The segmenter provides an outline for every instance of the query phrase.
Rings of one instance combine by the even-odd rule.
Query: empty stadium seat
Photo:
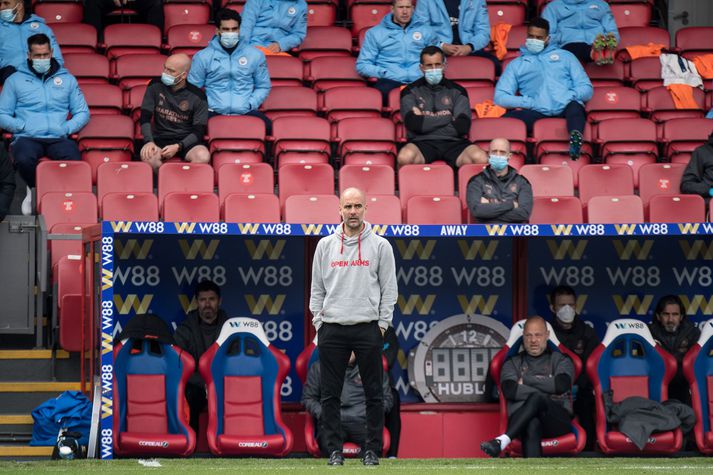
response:
[[[91,116],[102,115],[117,115],[122,113],[123,105],[123,97],[121,89],[117,86],[109,84],[82,84],[80,88],[88,105]]]
[[[162,74],[164,66],[167,56],[159,54],[145,54],[128,54],[118,57],[113,62],[113,79],[117,81],[119,86],[125,90],[137,85],[146,84],[152,79],[158,77]]]
[[[391,13],[391,3],[375,3],[357,3],[350,6],[349,13],[349,17],[352,21],[351,33],[353,37],[356,37],[362,29],[367,29],[376,25],[383,19],[385,15]]]
[[[43,197],[41,214],[45,222],[46,228],[50,232],[55,224],[63,223],[77,223],[81,224],[96,223],[97,219],[97,206],[96,197],[90,192],[48,192]]]
[[[593,143],[593,132],[590,124],[585,124],[582,147],[581,147],[579,160],[571,161],[569,154],[569,132],[568,132],[565,119],[555,118],[545,118],[536,121],[533,127],[532,140],[534,143],[534,156],[540,163],[550,165],[560,163],[573,169],[574,175],[574,183],[577,187],[577,181],[576,172],[582,164],[587,164],[593,156],[592,141]]]
[[[573,183],[576,189],[578,189],[579,183],[579,170],[583,167],[590,164],[591,161],[588,155],[582,155],[578,160],[574,161],[563,154],[548,154],[543,156],[538,160],[541,165],[560,166],[564,166],[572,169],[573,177]]]
[[[644,223],[644,213],[643,204],[639,196],[633,195],[622,195],[620,196],[595,196],[590,199],[587,204],[587,222],[596,224],[611,223]]]
[[[713,123],[710,119],[700,118],[681,118],[668,120],[663,124],[662,131],[662,141],[664,145],[664,156],[672,161],[680,161],[687,164],[694,150],[698,147],[706,143],[710,134],[713,133]]]
[[[229,163],[223,165],[218,173],[218,186],[220,202],[222,206],[227,196],[233,193],[244,194],[269,194],[274,193],[274,171],[271,165],[264,163],[240,164]]]
[[[101,204],[101,216],[104,221],[159,221],[159,214],[157,197],[153,193],[147,192],[128,193],[124,192],[112,192],[104,195]]]
[[[60,259],[67,256],[80,256],[84,253],[82,240],[54,239],[49,240],[50,250],[50,269],[56,274],[56,267]],[[96,223],[59,223],[52,226],[52,234],[67,235],[81,235],[84,228],[94,225]]]
[[[594,88],[593,96],[586,104],[587,120],[591,123],[597,124],[603,120],[615,118],[640,118],[642,109],[641,100],[641,95],[639,91],[633,88],[620,86],[613,87],[600,87]]]
[[[306,165],[296,164],[286,164],[279,168],[278,173],[278,184],[280,203],[281,208],[284,209],[285,203],[288,197],[294,195],[327,195],[334,194],[334,171],[331,165],[315,163]]]
[[[309,82],[314,89],[318,91],[323,91],[333,87],[344,86],[364,86],[366,82],[356,71],[356,58],[349,56],[322,56],[315,58],[306,65],[305,70],[305,81]]]
[[[223,207],[223,217],[225,222],[248,223],[280,223],[280,205],[278,197],[273,194],[251,194],[247,195],[239,194],[231,194],[226,197]]]
[[[632,83],[637,90],[644,92],[655,87],[663,86],[663,81],[661,78],[661,66],[659,57],[642,57],[631,62],[629,66],[628,81]]]
[[[163,33],[165,34],[173,27],[179,25],[203,25],[208,23],[211,12],[211,7],[207,2],[196,1],[188,3],[167,3],[163,5],[164,15],[164,26]]]
[[[147,84],[141,84],[132,87],[125,92],[124,97],[124,108],[129,114],[132,119],[138,123],[140,118],[140,110],[147,88]],[[140,127],[138,127],[137,139],[140,132]]]
[[[656,157],[648,154],[612,154],[607,157],[605,161],[606,164],[617,164],[630,166],[632,170],[634,181],[634,186],[637,190],[639,187],[639,172],[642,166],[644,166],[656,163]]]
[[[122,115],[100,115],[91,118],[86,126],[81,129],[78,134],[78,146],[83,160],[89,163],[93,168],[98,167],[101,163],[111,161],[130,161],[134,151],[134,123],[129,117]]]
[[[677,195],[657,195],[650,198],[648,205],[648,221],[655,223],[679,223],[706,222],[706,208],[704,199],[698,195],[685,194]]]
[[[367,195],[367,203],[366,220],[371,223],[376,224],[402,224],[402,211],[399,198],[393,195],[373,195]]]
[[[690,348],[683,361],[683,372],[690,385],[692,400],[692,407],[696,416],[696,421],[693,432],[698,449],[705,455],[713,455],[713,320],[709,320],[700,324],[701,334],[697,342]]]
[[[589,200],[595,196],[603,196],[632,195],[634,190],[634,183],[632,170],[629,166],[617,164],[609,165],[591,164],[582,167],[579,171],[579,196],[583,204],[586,206]]]
[[[459,84],[464,87],[475,86],[483,86],[494,85],[495,81],[495,67],[492,61],[486,58],[474,56],[451,56],[448,60],[445,76],[449,79]]]
[[[302,86],[304,70],[302,60],[291,56],[271,55],[266,57],[267,65],[272,87],[281,86]]]
[[[339,197],[333,195],[293,195],[287,198],[285,204],[285,222],[290,223],[313,223],[338,224],[341,220],[339,213]]]
[[[108,83],[110,78],[110,64],[108,59],[103,55],[92,53],[68,53],[63,55],[65,68],[76,78],[80,88],[83,84],[94,83]]]
[[[670,46],[670,35],[668,31],[662,28],[646,26],[619,27],[620,41],[618,45],[619,52],[617,56],[626,60],[630,60],[630,56],[624,51],[626,47],[630,46],[645,45],[649,43],[662,44],[668,49]]]
[[[351,56],[352,50],[352,36],[350,32],[347,28],[334,26],[309,26],[304,40],[298,48],[299,54],[299,58],[305,61],[309,61],[317,57],[324,56]]]
[[[496,25],[501,23],[513,25],[522,25],[525,23],[526,13],[526,5],[519,3],[498,3],[488,2],[487,8],[491,25]]]
[[[53,284],[56,297],[56,308],[54,308],[53,323],[59,346],[67,351],[80,352],[88,350],[90,311],[91,302],[86,290],[88,286],[85,280],[86,261],[84,271],[81,266],[82,260],[81,255],[71,255],[60,258],[53,270]],[[84,295],[82,291],[83,282],[85,286]],[[81,309],[84,304],[84,313]]]
[[[454,173],[452,167],[445,165],[422,165],[413,164],[402,166],[398,171],[398,179],[399,195],[403,211],[405,214],[407,203],[411,197],[420,195],[427,196],[450,196],[454,195]]]
[[[689,59],[700,55],[713,53],[713,27],[707,26],[691,26],[680,28],[675,35],[675,44],[677,49],[681,55]]]
[[[603,65],[597,65],[593,62],[585,65],[585,71],[589,77],[592,84],[595,90],[599,87],[606,87],[623,86],[628,75],[627,66],[623,61],[616,59],[613,64]]]
[[[103,48],[105,49],[107,57],[111,60],[127,54],[143,54],[160,53],[161,47],[161,31],[157,26],[146,24],[115,24],[105,27]]]
[[[597,142],[600,146],[600,155],[605,160],[614,155],[637,156],[648,156],[654,159],[658,157],[657,131],[656,124],[652,121],[642,118],[618,119],[602,120],[598,125],[597,132]]]
[[[270,344],[260,323],[256,319],[242,318],[231,318],[224,324],[217,340],[202,356],[199,363],[200,372],[206,384],[209,411],[208,442],[212,453],[219,456],[232,455],[262,455],[283,456],[289,453],[293,443],[292,434],[282,421],[280,391],[290,367],[289,358],[281,351]]]
[[[336,3],[329,1],[324,2],[309,2],[307,12],[307,28],[319,26],[331,26],[335,24],[337,13],[337,7]]]
[[[184,53],[191,56],[208,45],[215,33],[215,26],[208,24],[188,24],[184,25],[175,25],[168,30],[167,37],[167,44],[170,54]]]
[[[520,49],[525,43],[527,35],[527,25],[512,25],[512,26],[508,34],[506,45],[507,52],[503,60],[510,60],[520,55]]]
[[[393,166],[396,155],[395,136],[395,127],[393,122],[387,118],[347,118],[338,122],[336,129],[336,136],[332,139],[337,145],[337,154],[342,160],[344,164],[367,165],[378,164]]]
[[[251,162],[262,161],[265,153],[265,124],[261,119],[251,116],[216,116],[209,118],[207,127],[208,147],[212,155],[214,163],[218,169],[223,162],[222,156],[228,153],[234,163],[236,155],[240,155],[243,161]]]
[[[142,162],[135,161],[133,162],[111,162],[105,163],[99,166],[97,172],[97,197],[99,205],[103,210],[103,199],[109,193],[153,193],[153,170],[149,164]]]
[[[472,116],[474,120],[477,118],[476,109],[476,105],[477,105],[486,101],[493,101],[494,97],[494,86],[468,86],[466,89],[471,109],[473,112]],[[396,91],[400,93],[400,90]],[[400,103],[400,96],[399,101]]]
[[[680,450],[682,443],[682,436],[680,428],[665,432],[654,432],[641,451],[626,435],[618,431],[615,425],[607,423],[604,396],[607,391],[613,391],[613,402],[617,403],[630,396],[639,396],[660,402],[668,400],[668,385],[676,370],[676,361],[671,355],[655,342],[646,325],[638,319],[619,319],[609,323],[603,340],[594,350],[588,359],[586,365],[588,375],[594,386],[596,410],[595,416],[598,445],[604,454],[635,454],[639,455],[658,454],[672,454]]]
[[[525,123],[517,118],[489,118],[472,121],[469,134],[470,141],[487,151],[491,140],[502,137],[506,138],[510,141],[511,151],[510,165],[517,169],[524,162],[527,154],[526,148],[527,136],[527,132]]]
[[[693,98],[698,107],[691,109],[679,109],[674,102],[670,92],[666,87],[662,86],[650,89],[643,95],[643,101],[645,105],[645,112],[649,115],[650,119],[656,122],[664,122],[676,118],[703,118],[704,112],[705,93],[700,88],[692,88]]]
[[[685,165],[677,163],[657,163],[644,165],[639,170],[639,194],[645,206],[647,206],[651,198],[658,195],[675,195],[680,193],[680,183]]]
[[[91,24],[79,23],[57,23],[52,25],[52,30],[58,43],[61,48],[63,56],[70,53],[95,53],[98,45],[96,29]]]
[[[57,24],[75,23],[82,23],[84,14],[82,2],[73,2],[69,1],[61,2],[56,2],[47,2],[37,3],[33,8],[34,14],[42,18],[49,24],[53,30]]]
[[[313,89],[305,87],[285,86],[274,86],[271,90],[268,96],[261,106],[261,110],[273,121],[279,117],[294,116],[316,116],[318,109],[317,93]]]
[[[220,205],[218,196],[210,192],[198,193],[176,192],[171,192],[164,196],[162,203],[162,211],[163,221],[172,222],[220,222]]]
[[[212,193],[214,188],[214,175],[212,167],[206,164],[170,163],[165,163],[159,168],[158,175],[158,195],[160,208],[163,209],[164,198],[171,192],[178,192],[190,194],[193,193]]]
[[[363,191],[367,196],[374,195],[393,195],[395,191],[395,176],[393,168],[385,165],[343,165],[339,171],[339,190],[341,192],[347,188],[355,187]]]
[[[578,197],[568,196],[566,197],[534,197],[533,202],[533,206],[529,221],[530,224],[578,224],[583,223],[583,214],[582,205]]]
[[[532,187],[533,196],[547,196],[551,197],[560,196],[574,196],[574,186],[572,169],[564,166],[536,165],[523,165],[518,172],[528,180]]]
[[[421,196],[417,195],[409,198],[406,207],[406,223],[423,225],[432,224],[462,224],[462,210],[459,198],[454,196]]]
[[[611,10],[618,28],[635,27],[644,27],[648,26],[652,18],[652,4],[645,2],[634,3],[633,1],[629,3],[615,4],[610,5]]]
[[[274,120],[273,125],[273,144],[272,151],[277,167],[280,168],[284,165],[290,163],[302,164],[319,163],[326,164],[331,154],[330,141],[330,124],[326,119],[319,117],[281,117]]]
[[[325,91],[322,95],[322,109],[327,119],[331,122],[337,122],[343,119],[353,117],[373,117],[380,118],[382,107],[382,95],[377,89],[368,87],[335,87]]]
[[[61,161],[47,160],[39,163],[36,169],[36,205],[38,211],[42,212],[42,201],[45,194],[52,192],[92,192],[92,184],[91,169],[88,164],[80,161]]]

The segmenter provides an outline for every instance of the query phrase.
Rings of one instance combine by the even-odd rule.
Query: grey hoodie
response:
[[[358,236],[348,237],[343,234],[343,222],[334,233],[320,240],[316,249],[313,262],[310,307],[313,317],[313,324],[318,331],[323,322],[347,325],[376,321],[382,329],[387,330],[392,320],[394,307],[398,294],[393,249],[386,239],[373,233],[370,223],[365,222],[363,231]]]

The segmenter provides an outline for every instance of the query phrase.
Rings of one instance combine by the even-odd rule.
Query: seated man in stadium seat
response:
[[[356,63],[356,70],[362,76],[377,79],[373,86],[381,91],[385,104],[390,90],[418,79],[422,74],[419,68],[419,55],[424,47],[440,43],[434,31],[427,25],[412,16],[414,9],[412,0],[393,0],[392,13],[386,15],[380,23],[367,31],[365,38]]]
[[[35,185],[35,171],[40,158],[47,157],[53,160],[80,160],[81,156],[77,144],[69,136],[79,131],[89,120],[89,109],[75,78],[54,58],[49,36],[41,33],[29,37],[27,41],[29,51],[26,63],[19,66],[18,71],[8,78],[0,96],[0,128],[14,134],[14,139],[10,149],[18,172],[28,186],[27,195],[22,204],[22,213],[29,216],[32,212],[31,190]]]
[[[446,66],[443,51],[436,46],[428,46],[421,51],[419,68],[423,76],[402,90],[400,108],[407,132],[409,142],[400,150],[397,158],[399,165],[431,163],[435,161],[445,161],[456,168],[469,163],[487,163],[487,155],[482,149],[465,138],[470,129],[471,121],[471,112],[467,91],[459,85],[442,76]]]
[[[140,155],[142,160],[148,163],[156,170],[160,167],[163,161],[178,156],[191,163],[210,163],[210,154],[206,146],[201,144],[204,135],[208,117],[208,107],[205,92],[186,81],[191,62],[190,58],[184,54],[175,54],[166,59],[162,76],[151,81],[143,98],[140,121],[144,142]]]
[[[686,194],[696,194],[702,196],[708,204],[713,196],[713,133],[711,133],[707,142],[695,149],[688,164],[683,173],[680,186],[681,193]]]
[[[352,442],[362,448],[363,453],[367,435],[366,404],[364,389],[356,360],[356,355],[352,351],[348,364],[341,395],[341,440]],[[321,370],[319,360],[310,366],[303,390],[302,402],[308,413],[318,421],[321,416],[322,409],[321,404]],[[392,408],[393,400],[387,376],[384,372],[383,379],[383,396],[384,412],[388,413]],[[327,444],[318,432],[317,440],[323,453],[329,455],[326,448]]]
[[[271,121],[258,109],[270,92],[271,86],[265,55],[255,47],[248,45],[246,41],[240,39],[241,16],[231,9],[222,9],[216,15],[217,33],[207,47],[195,54],[187,81],[200,88],[205,87],[210,115],[248,115],[257,117],[265,122],[267,135],[271,134]]]
[[[529,135],[538,119],[549,117],[565,117],[570,135],[570,158],[579,159],[586,117],[584,103],[592,97],[593,91],[592,84],[580,63],[572,54],[549,43],[549,22],[541,18],[534,18],[528,26],[526,44],[521,50],[522,54],[509,64],[497,83],[494,98],[495,103],[510,110],[503,116],[517,118],[525,122]]]
[[[196,301],[197,308],[189,312],[185,319],[177,328],[174,334],[175,344],[192,355],[196,363],[196,370],[186,385],[186,396],[190,409],[190,424],[197,434],[199,427],[199,419],[200,413],[207,405],[206,389],[205,384],[198,370],[198,362],[203,353],[217,340],[223,325],[228,317],[221,307],[221,290],[213,281],[203,280],[196,287],[194,297]]]
[[[140,22],[151,24],[163,30],[164,20],[163,4],[162,0],[85,0],[84,17],[85,22],[95,27],[100,36],[106,23],[106,16],[110,13],[116,11],[120,12],[125,9],[130,10],[134,10],[138,14]]]
[[[488,12],[485,0],[423,0],[418,2],[415,11],[415,17],[432,27],[441,42],[440,46],[447,56],[462,56],[473,55],[487,58],[494,63],[496,70],[496,75],[500,76],[501,68],[500,61],[492,54],[483,49],[490,43],[491,30]]]
[[[242,14],[241,37],[251,45],[264,48],[270,53],[284,52],[297,47],[303,42],[306,35],[307,25],[307,4],[305,0],[248,0]]]
[[[612,49],[616,47],[620,38],[615,19],[607,2],[603,0],[554,0],[547,4],[541,16],[548,21],[550,25],[551,42],[555,45],[574,54],[583,64],[598,59],[593,57],[593,44],[595,51],[604,47]],[[603,37],[610,35],[607,42],[601,43]]]
[[[511,154],[510,144],[508,140],[503,138],[497,138],[490,141],[489,151],[488,166],[480,173],[472,177],[467,185],[466,198],[468,208],[473,216],[480,223],[523,223],[528,221],[533,205],[532,189],[529,181],[507,164]]]
[[[570,286],[561,285],[554,288],[550,294],[550,309],[553,315],[552,326],[559,341],[568,349],[577,355],[580,359],[584,368],[589,357],[600,341],[593,327],[584,322],[576,312],[576,294]],[[576,387],[574,405],[574,413],[587,433],[587,447],[592,448],[596,437],[594,417],[595,403],[592,384],[587,374],[583,369],[575,383]]]
[[[669,399],[676,399],[690,406],[691,400],[689,385],[683,373],[682,360],[690,348],[697,342],[701,331],[687,318],[686,310],[680,297],[673,295],[667,295],[659,299],[656,306],[653,320],[649,325],[649,329],[654,339],[668,352],[676,358],[677,364],[677,373],[670,382],[668,394]]]
[[[508,359],[503,365],[501,373],[501,387],[503,396],[507,399],[508,427],[506,432],[491,440],[481,443],[481,450],[491,457],[497,457],[514,438],[521,438],[524,457],[542,457],[541,439],[546,438],[555,438],[569,433],[572,416],[571,400],[570,395],[575,372],[574,365],[569,357],[558,352],[551,352],[548,347],[549,333],[544,318],[537,316],[527,318],[524,327],[522,341],[524,351]]]
[[[0,223],[4,220],[5,216],[9,213],[11,203],[13,199],[16,186],[14,170],[6,150],[4,146],[0,145]]]
[[[53,52],[53,56],[62,66],[63,60],[60,48],[50,27],[46,25],[45,20],[25,8],[24,0],[0,0],[0,85],[4,84],[7,78],[19,67],[26,64],[28,51],[27,38],[32,35],[40,33],[45,34],[50,40],[50,45]]]

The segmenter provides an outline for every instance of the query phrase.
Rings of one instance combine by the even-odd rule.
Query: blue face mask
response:
[[[525,44],[526,48],[530,53],[537,54],[541,52],[545,47],[545,41],[543,40],[532,38],[527,38]]]
[[[495,172],[499,172],[505,169],[508,165],[508,158],[506,157],[490,154],[488,160],[490,166]]]
[[[220,36],[220,41],[222,45],[226,48],[231,48],[235,47],[238,43],[239,39],[239,32],[223,32]]]
[[[12,9],[6,9],[0,10],[0,18],[2,21],[9,22],[13,22],[15,19],[17,15],[16,11],[17,7],[16,7]]]
[[[176,84],[177,82],[177,78],[165,72],[163,72],[161,76],[161,80],[164,85],[168,86],[172,86]]]
[[[48,72],[50,68],[51,64],[51,57],[46,59],[32,59],[32,67],[36,72],[40,74],[44,74]]]
[[[425,80],[431,85],[435,85],[441,82],[443,78],[443,71],[442,67],[437,69],[429,69],[424,72]]]

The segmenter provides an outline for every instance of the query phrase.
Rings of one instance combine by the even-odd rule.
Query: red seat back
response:
[[[155,434],[168,433],[166,407],[165,378],[164,374],[128,374],[127,379],[127,400],[126,404],[127,412],[126,416],[127,432],[133,432]]]
[[[243,436],[259,436],[264,435],[263,422],[262,380],[261,376],[225,376],[224,383],[224,426],[226,435]]]

